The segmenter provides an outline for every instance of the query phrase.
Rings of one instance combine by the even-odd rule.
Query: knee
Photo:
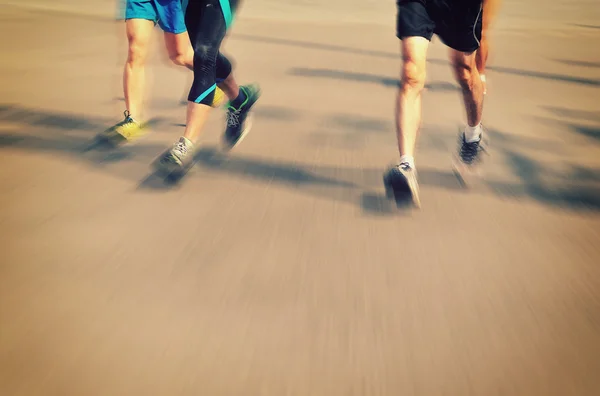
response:
[[[145,62],[146,55],[146,51],[145,47],[134,42],[132,42],[129,46],[127,63],[131,65],[140,66]]]
[[[404,91],[419,92],[423,90],[425,83],[426,72],[425,71],[425,67],[419,65],[415,62],[410,60],[405,60],[402,71],[401,85],[401,89]]]
[[[169,56],[170,60],[176,65],[181,66],[185,66],[190,67],[193,63],[193,56],[194,58],[193,52],[185,53],[180,52],[170,53]]]
[[[199,68],[204,69],[211,68],[215,67],[217,51],[213,47],[209,45],[198,45],[194,47],[194,51],[193,60],[195,68]]]
[[[183,66],[186,64],[184,55],[180,53],[175,53],[177,54],[170,54],[169,57],[172,63],[179,66]]]
[[[468,62],[463,59],[453,59],[453,69],[456,80],[463,89],[469,89],[472,87],[475,74],[474,70],[477,68],[474,62]]]

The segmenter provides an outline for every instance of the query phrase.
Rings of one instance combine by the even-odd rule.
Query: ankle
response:
[[[483,131],[481,126],[481,122],[475,126],[472,126],[474,127],[468,125],[465,127],[464,134],[465,141],[468,143],[471,143],[479,141],[481,139],[481,135]]]
[[[185,136],[182,136],[180,140],[184,140],[183,141],[187,147],[190,147],[194,145],[195,144],[192,140]]]
[[[410,166],[410,168],[414,169],[415,168],[415,164],[414,157],[412,156],[406,155],[402,155],[400,158],[400,164],[406,164]]]
[[[247,97],[246,92],[244,88],[240,86],[238,96],[234,99],[230,101],[230,105],[236,108],[238,108],[243,104]]]

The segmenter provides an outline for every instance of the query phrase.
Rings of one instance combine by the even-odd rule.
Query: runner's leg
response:
[[[427,51],[435,28],[435,24],[429,15],[425,4],[419,1],[403,0],[398,0],[397,36],[401,41],[402,64],[401,69],[401,79],[396,102],[396,128],[400,158],[399,164],[388,170],[384,177],[384,182],[387,191],[392,193],[397,202],[404,201],[409,195],[416,206],[420,206],[419,190],[414,158],[416,142],[421,120],[421,95],[425,84]]]
[[[492,22],[495,18],[498,9],[500,5],[500,0],[483,0],[482,30],[480,43],[480,47],[477,51],[476,56],[476,62],[478,71],[483,82],[483,92],[486,93],[487,89],[486,70],[489,54],[489,30]]]
[[[142,114],[142,106],[145,81],[145,66],[149,49],[149,44],[154,25],[153,21],[141,19],[128,19],[126,22],[126,30],[129,47],[128,48],[128,55],[124,70],[123,79],[123,85],[126,108],[131,116],[137,119],[141,118]]]

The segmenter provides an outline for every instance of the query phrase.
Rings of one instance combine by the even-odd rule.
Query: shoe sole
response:
[[[455,176],[463,188],[468,188],[472,186],[474,181],[483,178],[483,173],[482,168],[485,162],[485,158],[490,156],[489,148],[490,146],[490,139],[489,134],[485,133],[485,127],[484,132],[483,139],[481,143],[483,149],[479,154],[479,161],[474,164],[476,165],[466,165],[461,159],[459,153],[454,153],[451,158],[452,166],[452,170]],[[459,126],[459,134],[462,133]]]
[[[416,208],[420,208],[421,204],[419,194],[418,187],[412,186],[406,178],[394,178],[394,180],[390,180],[389,176],[386,174],[383,179],[387,198],[395,201],[397,208],[402,208],[406,207],[408,195],[410,196],[410,201]]]
[[[159,175],[167,179],[180,179],[192,168],[196,161],[193,160],[180,166],[176,164],[170,163],[165,163],[160,160],[167,154],[169,150],[167,150],[156,159],[151,165],[154,171]]]
[[[148,135],[148,131],[144,131],[144,132],[132,138],[128,138],[115,131],[110,134],[102,133],[98,134],[95,138],[97,142],[103,143],[109,145],[114,148],[117,148],[126,144],[136,142],[144,138]],[[145,130],[147,125],[143,124],[140,130]]]
[[[452,157],[452,170],[455,176],[463,188],[469,188],[473,185],[475,181],[480,180],[484,177],[483,166],[483,160],[475,165],[468,165],[463,162],[457,154]],[[489,152],[484,151],[479,155],[484,155],[489,156]]]

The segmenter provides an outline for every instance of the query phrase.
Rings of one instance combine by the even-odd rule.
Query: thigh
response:
[[[186,9],[185,16],[185,22],[192,45],[195,51],[206,51],[210,49],[216,57],[218,50],[227,30],[227,24],[219,0],[190,0]]]
[[[500,7],[501,0],[483,0],[483,4],[482,27],[485,32],[494,20]]]
[[[125,13],[125,20],[136,19],[147,20],[157,22],[158,18],[158,14],[154,5],[153,0],[127,0],[126,4]]]
[[[452,66],[455,71],[465,70],[472,70],[477,69],[476,64],[476,52],[471,53],[467,53],[462,51],[456,50],[451,48],[449,53],[450,59]]]
[[[182,33],[177,34],[165,32],[164,35],[164,39],[167,51],[170,57],[172,58],[179,55],[186,54],[192,50],[189,36],[187,30]]]
[[[402,79],[406,79],[420,81],[424,82],[426,71],[426,67],[427,53],[430,41],[423,37],[405,37],[401,43],[401,53],[403,61],[402,70]]]
[[[180,34],[186,31],[186,28],[184,20],[184,11],[181,0],[153,0],[158,14],[158,24],[165,33]]]
[[[431,40],[435,29],[435,24],[429,15],[424,0],[398,0],[397,3],[398,8],[397,13],[397,37],[402,40],[412,37],[422,37],[428,40]]]
[[[143,19],[128,19],[126,22],[126,31],[129,47],[130,54],[142,59],[145,58],[149,50],[149,43],[151,39],[154,28],[154,21]]]

